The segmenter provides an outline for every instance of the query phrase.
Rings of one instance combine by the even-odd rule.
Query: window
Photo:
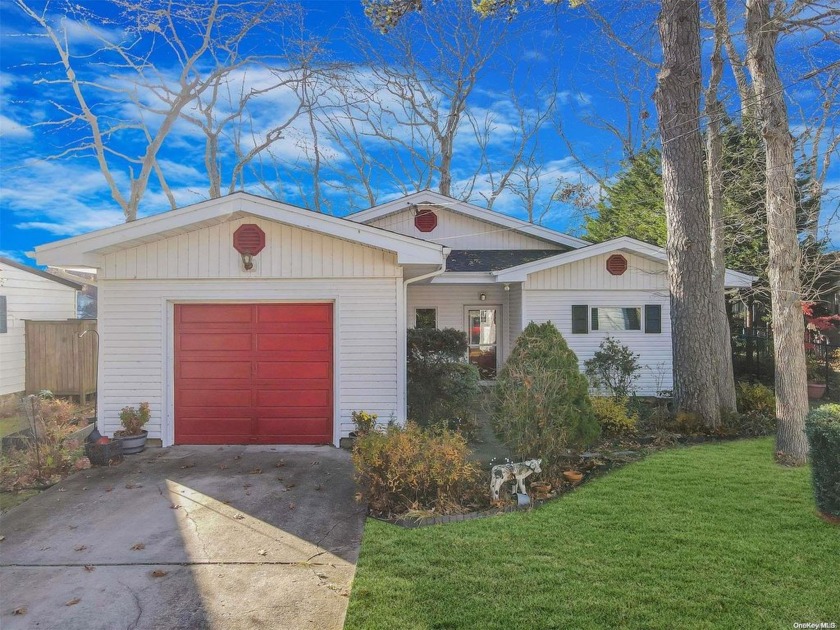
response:
[[[468,341],[468,360],[470,364],[475,365],[478,369],[481,380],[491,380],[496,378],[497,368],[497,309],[493,308],[467,309]]]
[[[433,329],[437,327],[436,316],[436,308],[417,308],[415,311],[415,327],[418,329]]]
[[[608,331],[641,330],[641,319],[642,311],[641,307],[591,307],[591,329],[594,331]]]

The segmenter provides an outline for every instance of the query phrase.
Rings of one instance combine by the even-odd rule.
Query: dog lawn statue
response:
[[[532,474],[541,472],[541,459],[536,459],[517,463],[502,464],[493,466],[491,470],[491,479],[490,483],[491,497],[494,502],[499,501],[499,493],[502,486],[507,482],[516,481],[516,491],[524,494],[526,491],[524,484],[524,480]]]

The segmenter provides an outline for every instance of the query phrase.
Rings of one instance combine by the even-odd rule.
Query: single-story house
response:
[[[77,318],[77,294],[83,287],[81,283],[62,278],[4,257],[0,257],[0,396],[24,392],[26,384],[26,359],[25,320],[60,320]]]
[[[484,380],[492,381],[525,324],[553,320],[583,362],[609,334],[639,353],[645,370],[638,383],[640,395],[672,388],[669,298],[663,250],[627,237],[596,244],[425,190],[341,219],[242,192],[35,248],[39,264],[97,268],[99,297],[99,430],[107,435],[118,429],[118,412],[124,405],[151,404],[150,436],[168,444],[277,443],[336,443],[353,429],[351,412],[363,410],[402,422],[406,416],[406,329],[415,326],[453,327],[467,332],[470,362],[478,366]],[[728,286],[749,286],[751,277],[728,271]]]

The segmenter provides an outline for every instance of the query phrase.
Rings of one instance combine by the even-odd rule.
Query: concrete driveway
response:
[[[363,527],[364,510],[356,501],[349,453],[329,447],[270,447],[232,446],[153,449],[127,458],[120,466],[84,471],[4,514],[0,523],[0,613],[0,628],[17,629],[220,628],[322,629],[342,628]]]

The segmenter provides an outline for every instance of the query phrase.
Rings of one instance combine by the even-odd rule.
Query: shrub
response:
[[[459,511],[474,490],[480,473],[477,466],[468,459],[469,451],[465,438],[457,432],[446,429],[424,429],[410,421],[404,428],[397,425],[388,426],[383,432],[369,432],[356,439],[352,454],[357,479],[372,510],[389,515],[402,514],[410,510],[431,510],[441,513]]]
[[[820,512],[840,519],[840,404],[828,404],[812,410],[806,418],[806,433],[809,441],[812,466],[812,479],[817,507]]]
[[[604,433],[616,436],[630,433],[634,433],[638,422],[638,417],[635,413],[629,412],[625,400],[612,397],[595,397],[591,399],[594,415]]]
[[[566,448],[583,446],[597,439],[599,429],[588,394],[589,385],[585,376],[579,372],[577,357],[552,323],[536,324],[532,322],[523,331],[499,375],[493,393],[494,427],[500,438],[516,456],[525,459],[542,457],[549,475],[557,473],[555,468]]]
[[[408,381],[408,416],[423,427],[442,426],[469,434],[475,427],[479,393],[479,374],[477,368],[464,362],[467,346],[466,333],[453,329],[409,329],[407,361]]]
[[[738,412],[742,414],[758,414],[768,416],[775,418],[776,412],[776,402],[775,395],[772,389],[759,383],[738,382],[736,386],[737,406]]]
[[[609,336],[603,340],[591,359],[584,362],[585,372],[594,388],[605,391],[616,398],[625,398],[633,393],[633,383],[637,378],[641,367],[638,362],[639,355],[634,353],[625,345],[621,344],[615,339]]]
[[[150,420],[150,410],[148,401],[139,404],[139,409],[129,406],[124,407],[120,412],[119,417],[124,430],[117,432],[124,436],[134,436],[141,435],[144,425]]]
[[[352,418],[354,423],[357,436],[365,435],[375,428],[378,415],[369,413],[362,411],[357,412],[355,410],[352,414]]]

